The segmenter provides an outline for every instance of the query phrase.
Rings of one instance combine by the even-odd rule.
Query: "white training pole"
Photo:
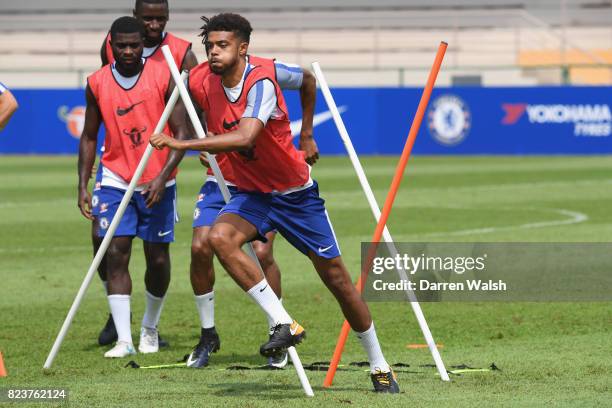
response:
[[[370,207],[376,221],[380,220],[381,212],[358,157],[337,107],[325,78],[318,62],[313,62],[312,67],[324,97],[333,117],[334,121],[346,148]],[[421,308],[413,291],[407,288],[406,294],[436,365],[439,373],[443,381],[450,381],[447,371]],[[397,256],[397,251],[390,233],[385,225],[383,232],[383,238],[386,243],[392,257]],[[405,270],[398,268],[398,274],[402,280],[409,280]]]
[[[154,149],[149,143],[139,163],[126,192],[123,197],[118,209],[98,250],[78,292],[48,356],[44,364],[43,368],[48,369],[50,368],[56,356],[82,300],[95,272],[99,265],[122,218],[128,204],[131,199],[140,178]],[[156,127],[153,133],[158,133],[162,132],[175,105],[178,99],[179,94],[176,88],[172,93]],[[183,73],[183,77],[186,78],[186,73]]]
[[[189,94],[182,80],[176,81],[179,77],[179,72],[168,46],[164,45],[162,50],[170,69],[170,71],[177,85],[177,88],[184,103],[198,138],[202,139],[206,137],[206,133],[203,128]],[[295,347],[288,347],[288,353],[291,358],[305,393],[309,397],[313,397],[314,393],[301,363]],[[206,155],[226,203],[230,201],[231,195],[214,155],[210,154],[206,151]],[[250,242],[246,247],[247,253],[255,262],[263,273],[261,266]]]

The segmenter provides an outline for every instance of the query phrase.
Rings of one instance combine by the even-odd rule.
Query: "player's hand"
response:
[[[200,163],[205,167],[210,168],[210,163],[208,160],[207,154],[204,152],[200,152],[199,157]]]
[[[175,139],[164,134],[162,133],[158,133],[160,134],[153,134],[150,138],[150,144],[155,148],[159,150],[160,150],[167,146],[172,149],[175,148]]]
[[[82,215],[86,218],[90,220],[94,220],[92,213],[92,201],[91,194],[85,189],[79,189],[78,202],[78,206],[80,210]]]
[[[146,195],[145,202],[147,208],[150,208],[162,200],[165,192],[165,180],[160,177],[156,177],[155,179],[145,185],[145,186],[141,193],[142,195]]]
[[[304,151],[305,155],[305,161],[310,165],[314,165],[319,158],[319,152],[318,147],[312,135],[308,135],[302,134],[299,140],[299,150]]]

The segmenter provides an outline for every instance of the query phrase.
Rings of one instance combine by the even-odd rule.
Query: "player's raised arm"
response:
[[[270,80],[264,79],[254,84],[250,89],[247,96],[247,104],[236,130],[210,138],[185,141],[175,140],[163,134],[151,136],[151,144],[159,150],[165,146],[178,150],[187,150],[206,151],[210,153],[215,153],[242,150],[248,150],[252,148],[256,139],[268,121],[273,115],[277,108],[277,101],[274,84]]]
[[[91,196],[88,190],[88,184],[95,159],[98,131],[102,120],[100,111],[89,85],[86,87],[86,108],[84,128],[80,138],[79,148],[78,169],[78,175],[79,179],[78,186],[78,206],[82,214],[88,219],[93,220],[91,212],[92,207],[91,202]]]
[[[316,79],[310,71],[306,70],[295,64],[290,64],[280,61],[274,61],[275,66],[276,78],[281,90],[299,90],[302,113],[302,122],[299,143],[299,149],[305,152],[305,159],[308,164],[313,164],[319,159],[319,153],[317,145],[313,137],[313,120],[316,95]]]
[[[247,150],[252,148],[255,141],[260,132],[264,128],[264,124],[259,120],[255,118],[243,118],[240,122],[237,130],[219,135],[215,135],[209,132],[209,136],[215,136],[203,139],[191,140],[178,140],[163,134],[155,134],[151,136],[150,142],[155,148],[160,150],[167,146],[174,150],[184,150],[205,151],[211,153],[216,153],[240,150]]]
[[[299,143],[299,149],[305,152],[305,159],[307,163],[311,165],[315,163],[319,157],[319,152],[318,147],[313,137],[313,123],[314,109],[316,97],[316,80],[313,74],[307,70],[303,70],[303,77],[302,84],[300,88],[300,97],[302,109],[302,122]]]

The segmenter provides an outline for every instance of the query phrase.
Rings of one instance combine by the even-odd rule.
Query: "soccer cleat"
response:
[[[98,341],[99,346],[106,346],[111,344],[117,341],[118,337],[113,318],[111,313],[110,314],[104,327],[99,334]]]
[[[282,369],[287,365],[288,361],[288,354],[286,351],[276,356],[272,356],[268,357],[268,366],[271,367],[278,369]]]
[[[397,384],[395,373],[391,370],[388,372],[383,372],[377,369],[376,372],[371,374],[371,378],[374,388],[374,392],[385,393],[399,393],[400,391],[398,383]]]
[[[119,341],[113,348],[105,353],[103,357],[110,358],[123,358],[130,355],[135,355],[136,352],[132,344],[127,342]]]
[[[196,368],[202,368],[208,366],[210,355],[216,352],[220,349],[220,339],[214,327],[206,329],[202,328],[200,340],[188,358],[186,363],[187,367]]]
[[[300,343],[306,334],[305,329],[294,320],[291,324],[279,324],[273,328],[273,330],[268,341],[260,347],[260,354],[265,357],[269,357],[280,356],[287,348]]]
[[[139,345],[138,350],[142,353],[155,353],[159,351],[158,332],[156,328],[151,328],[141,327],[141,331]]]

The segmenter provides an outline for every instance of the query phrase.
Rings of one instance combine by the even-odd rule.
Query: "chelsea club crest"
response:
[[[435,99],[428,111],[428,126],[431,134],[437,142],[443,145],[450,146],[456,145],[463,141],[470,129],[471,125],[471,114],[468,106],[462,99],[455,95],[447,94]]]

